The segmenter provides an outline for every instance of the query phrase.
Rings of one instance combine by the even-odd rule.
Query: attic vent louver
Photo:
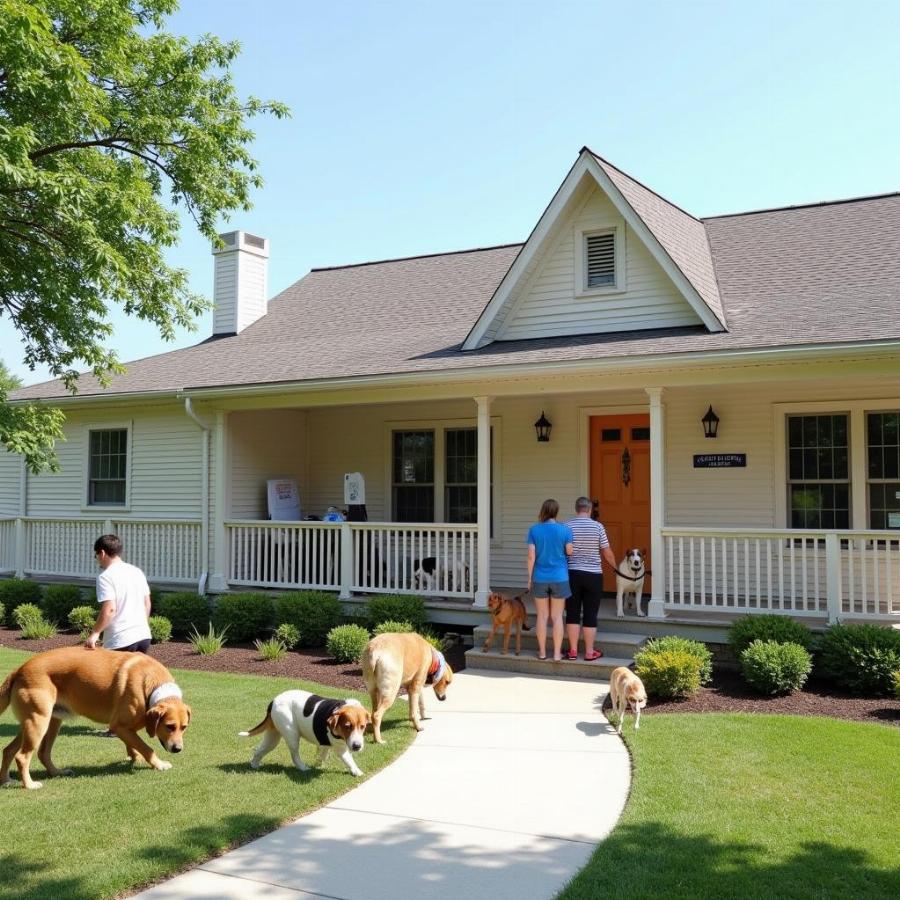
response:
[[[611,232],[586,236],[586,253],[587,275],[586,283],[588,288],[608,286],[612,286],[616,284],[615,261],[615,233]]]

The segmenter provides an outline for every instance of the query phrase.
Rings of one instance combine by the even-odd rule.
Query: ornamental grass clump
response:
[[[152,643],[157,644],[166,642],[170,640],[172,635],[172,626],[170,621],[165,616],[151,616],[148,620],[148,625],[150,630]]]
[[[415,630],[411,623],[404,621],[386,620],[375,626],[372,635],[377,636],[386,633],[413,633]]]
[[[57,633],[56,624],[46,620],[40,608],[36,604],[26,603],[18,606],[14,611],[13,615],[15,623],[20,630],[23,638],[31,640],[40,640],[52,637]]]
[[[16,607],[12,615],[13,620],[16,627],[23,631],[30,622],[38,621],[44,617],[41,608],[37,605],[33,603],[23,603]]]
[[[342,663],[358,662],[370,638],[369,632],[363,627],[353,624],[335,626],[328,634],[326,640],[328,654]]]
[[[693,653],[682,650],[655,650],[651,648],[640,651],[635,657],[635,672],[642,680],[649,695],[663,699],[673,699],[693,696],[699,690],[702,664],[700,659]]]
[[[254,641],[254,645],[261,658],[266,661],[277,661],[281,659],[286,655],[288,648],[276,636],[264,641],[259,639]]]
[[[894,672],[900,669],[900,631],[872,624],[857,625],[833,625],[827,629],[821,642],[817,662],[817,671],[833,683],[857,693],[872,695],[890,695],[894,689],[893,678]]]
[[[70,626],[78,631],[81,638],[86,638],[91,631],[98,615],[97,610],[93,607],[85,605],[76,607],[70,612],[67,618]]]
[[[744,678],[750,686],[761,693],[769,695],[788,694],[801,689],[805,683],[812,668],[812,656],[804,647],[796,643],[754,640],[741,654],[741,662]]]
[[[189,637],[189,642],[194,648],[197,653],[201,655],[212,656],[218,654],[224,647],[226,640],[226,628],[219,632],[216,631],[212,623],[210,623],[208,633],[204,635],[201,634],[195,629]]]

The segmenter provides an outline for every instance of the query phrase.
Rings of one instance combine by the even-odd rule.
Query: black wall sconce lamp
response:
[[[715,413],[710,405],[706,413],[701,420],[706,438],[716,438],[720,419]]]
[[[551,422],[546,417],[542,409],[541,417],[534,423],[538,442],[549,442],[550,438],[550,434],[552,427]]]

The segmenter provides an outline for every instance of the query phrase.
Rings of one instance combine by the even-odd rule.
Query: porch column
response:
[[[226,544],[225,513],[226,499],[226,457],[227,417],[224,411],[217,411],[215,420],[213,480],[214,518],[212,533],[212,569],[208,583],[209,590],[215,592],[224,591],[228,587],[226,577]]]
[[[665,448],[665,419],[662,398],[665,389],[659,387],[645,389],[649,399],[651,446],[650,471],[651,492],[651,519],[650,523],[651,539],[652,594],[648,606],[648,617],[658,619],[666,617],[664,605],[666,588],[665,549],[662,531],[665,521],[665,483],[664,470]]]
[[[490,589],[490,468],[491,460],[490,413],[491,397],[481,396],[474,398],[477,405],[477,452],[478,456],[477,479],[477,585],[474,603],[475,607],[486,608]]]

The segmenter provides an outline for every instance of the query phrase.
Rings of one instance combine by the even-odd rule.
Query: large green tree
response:
[[[32,367],[43,364],[75,392],[78,368],[86,368],[104,381],[121,366],[108,343],[112,333],[107,311],[112,303],[155,326],[164,337],[171,339],[177,326],[190,327],[207,302],[189,289],[187,273],[165,263],[165,249],[177,243],[182,212],[213,242],[221,216],[250,206],[250,191],[262,184],[248,147],[253,138],[247,120],[260,113],[288,114],[283,104],[238,97],[229,70],[240,46],[208,35],[194,42],[165,31],[166,17],[177,9],[177,0],[0,0],[0,316],[8,316],[23,342],[25,363]],[[52,464],[52,441],[60,435],[60,415],[43,407],[8,406],[0,395],[0,440],[15,452],[24,452],[32,470]]]

